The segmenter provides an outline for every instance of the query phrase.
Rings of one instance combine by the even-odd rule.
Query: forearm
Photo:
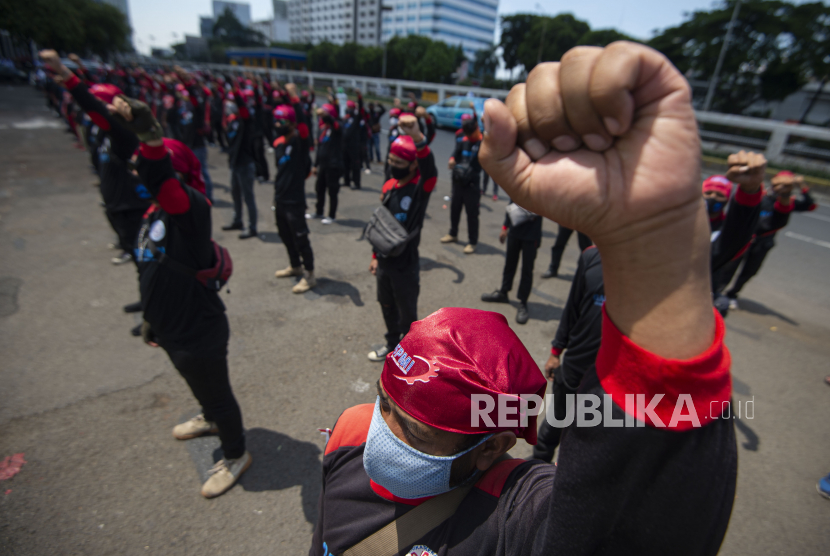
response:
[[[621,333],[637,345],[662,357],[678,359],[686,359],[702,353],[710,346],[714,336],[715,324],[710,295],[710,248],[707,217],[703,202],[699,198],[647,220],[636,223],[617,239],[601,238],[596,243],[602,256],[606,301],[606,312]]]

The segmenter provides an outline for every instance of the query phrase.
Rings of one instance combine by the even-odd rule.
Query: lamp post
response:
[[[710,82],[703,108],[704,111],[709,111],[711,106],[721,69],[732,35],[734,25],[739,13],[741,4],[741,0],[737,0],[731,17],[720,53],[717,61],[715,70]]]
[[[385,38],[383,41],[383,47],[382,70],[382,78],[385,79],[386,78],[387,58],[387,42],[388,42]],[[383,12],[388,12],[393,11],[394,7],[381,4],[381,10],[379,15],[381,16],[381,24],[382,22],[382,16]],[[381,25],[381,33],[383,33],[383,28]]]

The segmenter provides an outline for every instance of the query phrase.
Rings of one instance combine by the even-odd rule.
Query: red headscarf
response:
[[[178,140],[167,138],[163,138],[164,145],[170,154],[173,167],[175,171],[183,175],[187,185],[205,195],[205,184],[203,180],[200,162],[189,148]]]

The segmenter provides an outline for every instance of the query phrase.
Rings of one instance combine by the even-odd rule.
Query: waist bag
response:
[[[231,257],[228,250],[224,247],[212,240],[215,264],[210,268],[199,270],[192,269],[179,262],[172,259],[165,253],[159,251],[154,244],[150,243],[150,250],[154,257],[158,259],[159,264],[163,265],[178,273],[193,277],[204,286],[210,290],[215,291],[219,291],[227,283],[233,272],[233,265]]]
[[[395,257],[400,255],[404,250],[408,242],[419,233],[420,228],[408,233],[403,226],[385,206],[376,208],[364,230],[363,234],[377,252],[385,257]]]

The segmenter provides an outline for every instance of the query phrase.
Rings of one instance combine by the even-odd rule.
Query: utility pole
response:
[[[384,39],[383,46],[382,71],[382,78],[385,79],[387,71],[387,45],[388,41]],[[393,11],[394,7],[385,5],[381,4],[381,20],[383,12],[388,12]],[[380,26],[381,32],[383,31],[382,26]]]
[[[734,25],[739,13],[741,4],[741,0],[737,0],[727,30],[724,40],[716,65],[713,76],[710,81],[704,105],[703,111],[709,111],[717,85],[720,71],[732,36]]]

